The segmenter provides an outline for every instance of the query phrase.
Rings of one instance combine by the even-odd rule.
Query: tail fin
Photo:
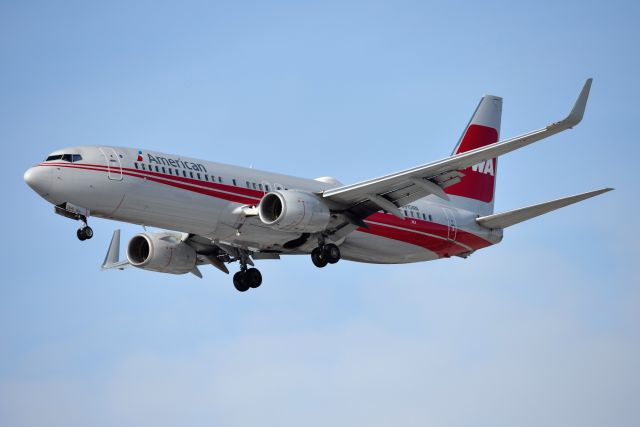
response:
[[[451,201],[455,206],[485,215],[493,213],[495,182],[497,174],[497,159],[491,159],[460,171],[464,175],[459,182],[446,188],[445,192],[452,196]],[[499,138],[502,108],[502,98],[496,96],[486,95],[481,100],[452,154],[456,155],[497,142]]]

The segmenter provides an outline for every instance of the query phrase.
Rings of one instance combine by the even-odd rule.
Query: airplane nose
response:
[[[28,186],[30,187],[39,194],[44,197],[48,195],[52,184],[52,179],[51,170],[44,170],[50,168],[38,167],[37,166],[31,168],[26,171],[24,175],[24,179]]]

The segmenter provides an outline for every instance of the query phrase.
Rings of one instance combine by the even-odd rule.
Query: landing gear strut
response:
[[[340,249],[334,244],[330,243],[328,244],[320,245],[311,252],[311,258],[314,265],[319,268],[323,268],[328,264],[334,264],[338,262],[341,258]]]
[[[77,236],[79,240],[84,241],[92,238],[94,234],[92,229],[88,226],[87,219],[89,215],[89,210],[72,204],[67,202],[65,202],[55,206],[54,211],[55,213],[70,219],[81,221],[82,225],[77,231]]]

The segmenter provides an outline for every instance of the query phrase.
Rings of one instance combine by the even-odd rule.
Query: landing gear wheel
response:
[[[315,248],[311,253],[311,259],[313,263],[316,267],[321,268],[325,267],[328,263],[328,262],[324,255],[322,250],[319,248]]]
[[[248,284],[251,288],[257,288],[261,285],[262,281],[262,276],[259,270],[255,268],[249,268],[245,273],[245,279]]]
[[[89,226],[85,226],[80,228],[77,230],[77,238],[82,241],[93,238],[93,231]]]
[[[240,271],[236,273],[235,274],[233,278],[234,287],[240,292],[246,292],[250,287],[247,280],[247,277],[244,271]]]
[[[334,244],[326,244],[322,250],[323,257],[325,258],[328,263],[333,264],[337,263],[341,257],[340,249]]]

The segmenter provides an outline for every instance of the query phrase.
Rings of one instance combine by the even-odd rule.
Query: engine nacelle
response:
[[[184,274],[193,270],[197,262],[196,252],[192,247],[181,241],[179,237],[170,233],[142,233],[134,236],[130,239],[127,248],[127,257],[130,264],[141,269],[174,274]]]
[[[302,232],[310,233],[324,231],[329,224],[331,217],[330,210],[324,202],[317,196],[308,192],[292,190],[280,190],[267,193],[261,201],[258,207],[259,217],[264,224],[281,231]]]

